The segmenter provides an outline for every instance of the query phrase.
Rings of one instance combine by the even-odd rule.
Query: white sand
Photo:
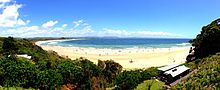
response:
[[[165,48],[145,49],[134,48],[122,49],[101,49],[91,48],[71,47],[51,46],[46,46],[40,45],[41,43],[59,41],[64,41],[62,40],[51,40],[47,41],[39,41],[35,43],[40,46],[45,50],[51,50],[56,51],[59,55],[63,56],[67,56],[72,59],[75,59],[80,57],[84,57],[90,60],[95,63],[97,63],[98,60],[109,60],[111,59],[117,62],[123,66],[123,68],[127,69],[142,68],[146,68],[154,66],[161,66],[171,64],[180,64],[185,62],[187,56],[189,51],[189,47],[183,47]],[[129,61],[133,61],[132,63]],[[70,40],[75,40],[73,39],[72,39]]]

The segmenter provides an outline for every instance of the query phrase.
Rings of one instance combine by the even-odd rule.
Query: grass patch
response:
[[[135,90],[162,90],[164,88],[162,87],[164,84],[164,82],[158,81],[154,79],[150,80],[145,80],[143,83],[139,84]],[[150,86],[150,89],[149,88]]]

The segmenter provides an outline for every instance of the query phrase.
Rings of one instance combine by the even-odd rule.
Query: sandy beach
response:
[[[118,63],[122,65],[124,69],[144,68],[146,68],[154,66],[161,66],[171,64],[180,64],[185,62],[186,60],[186,56],[187,56],[189,51],[189,47],[183,47],[163,48],[152,48],[148,49],[142,48],[143,49],[137,48],[117,49],[102,49],[90,48],[72,47],[52,46],[48,46],[42,45],[40,44],[47,42],[62,41],[64,40],[51,40],[47,41],[40,41],[36,42],[36,45],[40,46],[45,50],[52,50],[56,52],[60,55],[63,56],[67,56],[73,60],[80,57],[83,57],[88,59],[95,63],[97,63],[98,60],[113,60]]]

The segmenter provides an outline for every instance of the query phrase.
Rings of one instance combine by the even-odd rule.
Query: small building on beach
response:
[[[168,84],[169,84],[181,78],[182,77],[183,77],[189,73],[190,71],[191,70],[187,67],[183,65],[171,64],[173,65],[168,65],[157,69],[160,71],[160,75],[157,77],[162,81],[163,81]]]

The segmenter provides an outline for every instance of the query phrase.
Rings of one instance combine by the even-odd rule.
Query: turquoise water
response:
[[[50,42],[44,43],[41,45],[56,46],[73,47],[82,47],[86,48],[90,47],[95,48],[105,48],[116,49],[133,48],[162,48],[179,47],[189,46],[191,45],[187,42],[191,39],[164,39],[146,38],[85,38],[87,39],[75,40],[60,41],[54,42]]]

